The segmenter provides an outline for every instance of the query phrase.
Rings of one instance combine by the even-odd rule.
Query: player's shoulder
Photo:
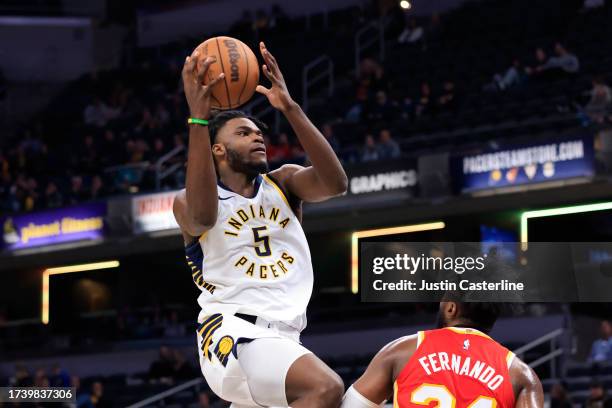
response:
[[[418,343],[419,333],[416,333],[411,335],[405,336],[392,341],[383,347],[380,352],[389,355],[402,354],[400,353],[412,352],[415,350]]]
[[[304,167],[300,165],[296,164],[285,164],[267,174],[277,181],[284,184],[286,180],[298,171],[304,169]]]
[[[419,333],[402,337],[392,341],[383,347],[379,352],[376,357],[378,359],[393,371],[393,378],[395,379],[406,365],[416,350],[419,342]]]
[[[516,355],[513,359],[511,364],[509,368],[509,374],[511,378],[513,384],[519,385],[523,387],[527,385],[533,384],[539,381],[538,377],[534,370],[527,364],[518,357]]]

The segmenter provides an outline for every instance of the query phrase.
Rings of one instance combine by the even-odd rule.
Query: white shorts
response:
[[[290,366],[300,357],[311,352],[299,343],[299,332],[280,322],[269,322],[259,317],[254,324],[230,314],[216,313],[203,318],[198,326],[197,335],[201,370],[212,391],[220,398],[233,403],[234,407],[288,407],[285,391],[285,379]]]

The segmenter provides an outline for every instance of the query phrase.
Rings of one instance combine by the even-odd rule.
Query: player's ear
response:
[[[211,146],[211,149],[214,156],[221,156],[225,155],[225,147],[223,144],[219,143],[216,143]]]
[[[449,301],[451,302],[446,302],[445,309],[446,321],[450,321],[457,318],[458,317],[459,309],[457,303],[455,302]]]

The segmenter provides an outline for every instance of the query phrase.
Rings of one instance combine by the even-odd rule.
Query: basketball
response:
[[[252,97],[259,82],[259,70],[257,58],[251,49],[240,40],[225,35],[208,39],[199,45],[194,51],[199,51],[198,63],[211,56],[216,60],[211,65],[205,78],[204,85],[224,72],[226,77],[212,90],[212,107],[216,109],[233,109],[245,103]]]

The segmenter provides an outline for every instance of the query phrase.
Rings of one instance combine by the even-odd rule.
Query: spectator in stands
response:
[[[81,383],[80,377],[73,375],[70,380],[70,387],[73,387],[75,390],[76,404],[76,408],[93,408],[91,400],[91,395],[82,388]]]
[[[286,24],[288,17],[285,12],[279,4],[272,4],[271,11],[269,19],[269,24],[270,28],[278,28],[276,27],[282,28]]]
[[[103,178],[99,175],[94,175],[91,180],[91,184],[90,186],[88,200],[96,200],[101,199],[106,196],[108,192],[104,185]]]
[[[259,33],[261,36],[261,33],[266,32],[269,26],[269,17],[265,10],[263,9],[258,9],[255,13],[255,20],[253,24],[253,28],[255,32]]]
[[[71,186],[67,197],[66,204],[70,205],[74,205],[84,201],[89,197],[83,186],[83,178],[79,175],[75,175],[71,177]]]
[[[334,152],[338,153],[340,150],[340,144],[334,133],[333,126],[329,123],[325,123],[322,127],[322,133],[323,135],[334,151]]]
[[[591,121],[598,123],[603,123],[607,114],[612,110],[612,91],[605,83],[602,77],[595,77],[592,81],[592,88],[590,92],[590,100],[584,107],[584,111]]]
[[[180,133],[176,133],[173,137],[174,148],[179,147],[179,146],[186,147],[185,144],[185,134]]]
[[[377,92],[379,91],[383,91],[387,92],[389,85],[387,75],[386,77],[384,66],[379,64],[375,69],[374,73],[371,77],[371,89]]]
[[[420,88],[421,92],[415,107],[415,115],[418,117],[430,112],[432,103],[432,98],[431,89],[429,83],[423,82]]]
[[[198,397],[197,408],[210,408],[210,400],[209,395],[205,392],[199,392]]]
[[[25,182],[24,188],[24,192],[22,209],[25,211],[31,211],[39,207],[39,203],[38,184],[36,180],[32,177],[28,177]]]
[[[404,28],[397,40],[399,44],[415,44],[423,41],[424,31],[423,27],[418,24],[417,20],[414,17],[407,20]]]
[[[612,362],[612,323],[608,320],[603,320],[600,324],[601,338],[593,342],[590,355],[588,360],[593,363],[599,363]]]
[[[609,398],[605,389],[601,382],[595,381],[591,383],[589,390],[589,396],[582,407],[586,408],[612,408],[612,399]]]
[[[155,160],[159,159],[162,156],[167,152],[164,141],[161,137],[160,138],[159,136],[154,139],[151,154],[152,158]]]
[[[26,367],[23,363],[18,363],[15,367],[15,373],[13,377],[9,381],[10,385],[16,387],[29,387],[33,385],[33,380],[29,372]]]
[[[456,105],[455,84],[451,81],[445,81],[443,85],[443,89],[442,93],[438,98],[438,109],[442,111],[447,110],[452,110]]]
[[[438,13],[433,13],[429,24],[426,29],[425,38],[426,42],[429,43],[438,39],[442,36],[442,26],[440,16]]]
[[[176,310],[172,310],[170,314],[169,321],[165,324],[164,331],[164,337],[181,337],[185,335],[185,326],[179,323],[178,314]]]
[[[536,67],[535,71],[540,77],[544,77],[547,79],[553,79],[578,73],[580,66],[579,61],[576,55],[569,52],[561,43],[557,42],[554,47],[556,57],[551,57],[543,64]]]
[[[521,84],[524,80],[525,74],[522,68],[519,60],[515,58],[512,62],[511,66],[502,74],[496,73],[493,77],[492,83],[485,85],[484,89],[488,91],[503,91]]]
[[[198,371],[188,362],[182,352],[178,350],[173,350],[174,357],[173,374],[172,376],[174,383],[192,379],[200,375]]]
[[[34,384],[33,382],[34,387],[43,387],[50,386],[47,384],[50,384],[49,379],[47,376],[46,371],[44,368],[41,367],[36,370],[34,377]]]
[[[58,208],[64,206],[63,197],[59,191],[55,182],[53,181],[49,181],[46,186],[43,204],[44,207],[49,208]]]
[[[271,154],[271,161],[274,162],[281,163],[286,161],[290,159],[292,154],[292,149],[288,137],[287,133],[284,132],[278,135],[278,143],[274,147]]]
[[[155,109],[154,118],[159,126],[162,128],[166,126],[167,126],[170,121],[170,114],[163,104],[162,103],[158,103]]]
[[[363,113],[363,119],[373,124],[375,123],[392,121],[396,115],[396,110],[391,101],[389,100],[385,91],[379,90],[376,94],[376,98],[374,102],[366,105],[366,108]]]
[[[99,381],[95,381],[92,385],[92,389],[90,398],[92,404],[94,408],[113,408],[113,403],[109,399],[104,393],[103,384]]]
[[[546,62],[548,58],[546,53],[543,48],[539,47],[535,51],[535,66],[531,67],[529,66],[525,68],[525,73],[531,77],[538,78],[542,73],[539,69],[537,68],[543,66]]]
[[[573,405],[571,399],[568,394],[567,391],[562,383],[555,383],[552,387],[550,393],[550,403],[549,408],[573,408]]]
[[[584,10],[589,10],[599,8],[604,6],[605,4],[605,0],[584,0],[584,5],[583,3]]]
[[[104,127],[107,123],[110,118],[111,118],[111,114],[108,107],[99,97],[95,97],[91,103],[87,105],[84,111],[83,118],[85,124],[97,127]]]
[[[117,164],[117,155],[118,143],[116,139],[115,132],[109,129],[106,129],[103,136],[102,140],[98,149],[99,153],[100,161],[100,165],[103,167],[108,167],[114,164]]]
[[[54,363],[51,370],[51,374],[49,377],[50,386],[55,387],[69,387],[71,382],[70,376],[66,370],[62,369],[58,363]]]
[[[400,146],[392,137],[391,133],[389,129],[382,129],[379,134],[379,142],[378,147],[379,155],[379,159],[389,159],[398,158],[401,154]]]
[[[99,170],[98,155],[98,150],[94,143],[94,139],[92,134],[87,134],[83,140],[83,144],[75,158],[78,162],[74,164],[79,170],[87,174],[91,174]]]
[[[172,384],[172,377],[174,373],[174,367],[173,354],[171,350],[166,346],[161,346],[159,352],[159,358],[152,363],[149,369],[148,376],[150,382],[154,383],[159,382],[168,384]]]
[[[379,151],[378,147],[374,138],[371,134],[367,134],[365,138],[363,150],[362,149],[361,161],[365,162],[370,161],[375,161],[379,159]]]
[[[149,108],[145,107],[142,111],[142,115],[140,121],[135,129],[136,133],[141,135],[148,136],[155,134],[159,130],[160,126],[159,122],[156,116],[154,116]]]
[[[399,104],[398,107],[398,116],[403,119],[410,120],[414,119],[415,113],[415,104],[413,100],[409,96],[405,96]]]

